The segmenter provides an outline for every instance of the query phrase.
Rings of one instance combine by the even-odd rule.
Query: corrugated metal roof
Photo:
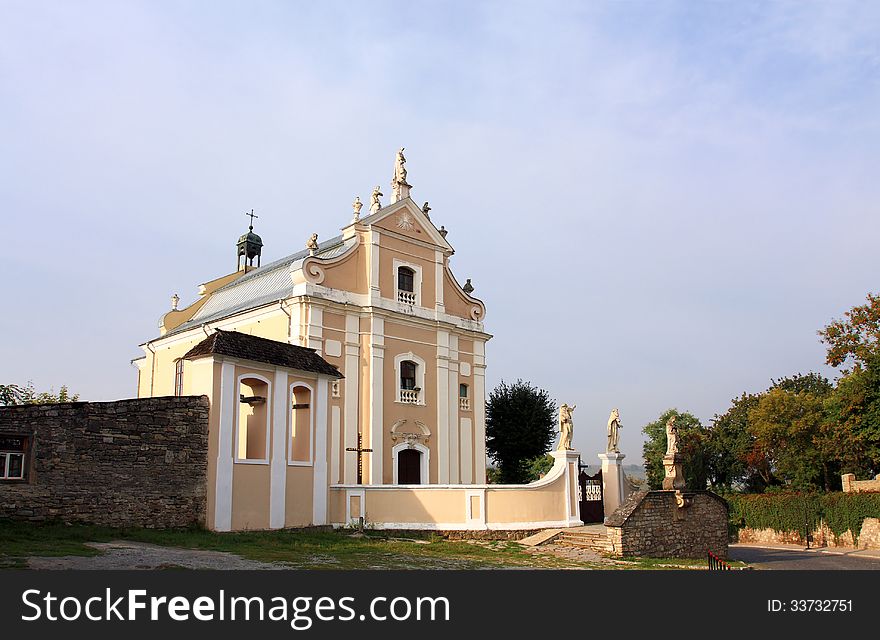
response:
[[[198,326],[289,297],[292,291],[292,283],[290,272],[297,269],[304,258],[309,255],[307,249],[260,267],[215,291],[191,319],[165,334],[172,335]],[[316,256],[325,259],[334,258],[348,250],[358,240],[353,237],[343,243],[341,235],[319,244]]]

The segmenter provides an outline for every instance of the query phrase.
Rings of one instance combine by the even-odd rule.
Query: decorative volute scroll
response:
[[[324,280],[326,275],[325,270],[340,264],[355,255],[356,250],[361,242],[360,236],[354,235],[358,242],[353,242],[351,247],[341,254],[333,258],[325,259],[318,255],[310,255],[304,258],[299,269],[295,268],[291,270],[291,277],[294,285],[301,284],[305,282],[316,285],[321,284]]]
[[[408,419],[399,419],[391,426],[391,438],[392,442],[402,441],[407,444],[409,448],[413,448],[417,443],[428,444],[431,434],[430,429],[422,421],[416,420],[412,422],[418,429],[420,433],[416,433],[411,430],[405,430],[404,425],[408,424]]]
[[[454,286],[455,290],[462,299],[470,305],[470,319],[478,322],[482,322],[485,316],[485,306],[483,302],[469,294],[458,282],[450,270],[447,262],[444,268],[446,275]]]

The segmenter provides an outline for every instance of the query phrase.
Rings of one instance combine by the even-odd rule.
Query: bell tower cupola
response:
[[[253,208],[250,213],[245,214],[251,218],[248,232],[240,237],[237,243],[237,270],[242,271],[254,266],[254,259],[256,259],[256,267],[260,266],[261,251],[263,246],[260,236],[253,232],[253,219],[260,217],[253,213]]]

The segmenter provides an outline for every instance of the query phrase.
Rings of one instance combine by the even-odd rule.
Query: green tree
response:
[[[826,363],[834,367],[849,364],[860,366],[864,365],[870,356],[880,353],[880,295],[868,293],[866,304],[854,307],[846,312],[844,320],[834,320],[818,332],[821,342],[827,345]]]
[[[808,392],[797,393],[777,386],[762,395],[757,405],[748,412],[748,428],[754,439],[754,450],[763,453],[772,474],[793,488],[804,490],[820,488],[831,489],[831,461],[822,447],[822,426],[824,422],[824,397]]]
[[[545,454],[550,450],[555,436],[556,406],[547,391],[534,387],[528,382],[518,381],[511,385],[503,381],[491,392],[486,404],[486,446],[489,457],[498,466],[500,480],[504,483],[524,483],[530,480],[530,465],[534,459]]]
[[[675,416],[678,433],[679,452],[684,459],[683,468],[688,489],[701,490],[706,488],[708,475],[708,467],[705,447],[707,431],[696,417],[686,412],[680,412],[676,409],[670,409],[661,414],[658,420],[645,425],[642,432],[647,436],[643,449],[647,482],[651,489],[660,489],[665,473],[662,460],[667,448],[666,433],[666,423],[670,417]]]
[[[755,491],[763,491],[767,483],[758,472],[749,465],[750,454],[754,448],[754,439],[748,430],[748,412],[758,404],[761,395],[755,394],[748,394],[744,392],[740,397],[732,399],[730,408],[722,415],[716,415],[710,428],[706,440],[706,455],[709,481],[713,488],[726,491],[739,488]]]
[[[0,385],[0,406],[26,405],[29,404],[46,404],[72,402],[76,402],[79,398],[79,394],[70,394],[68,387],[62,384],[57,395],[52,389],[48,392],[36,392],[33,383],[29,381],[26,385],[22,386],[13,384],[7,385]]]
[[[873,477],[880,469],[880,353],[865,357],[863,364],[838,380],[837,385],[825,402],[826,421],[823,430],[822,440],[825,451],[839,463],[841,473],[853,473],[860,477]]]

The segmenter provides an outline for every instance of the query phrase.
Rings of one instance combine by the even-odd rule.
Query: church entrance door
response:
[[[421,459],[422,453],[415,449],[404,449],[398,453],[398,484],[421,484]]]

